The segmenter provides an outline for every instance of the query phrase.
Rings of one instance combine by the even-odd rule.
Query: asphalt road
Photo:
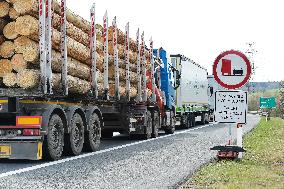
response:
[[[69,188],[67,189],[76,188],[174,188],[205,163],[215,158],[216,152],[210,151],[210,147],[221,144],[225,144],[230,139],[229,130],[231,126],[231,135],[234,139],[236,135],[235,125],[223,124],[211,124],[204,126],[198,126],[192,129],[186,130],[179,130],[173,135],[165,135],[161,133],[161,138],[144,141],[129,140],[126,136],[117,136],[110,140],[103,140],[100,151],[79,156],[73,157],[68,157],[62,160],[54,162],[12,161],[4,160],[0,160],[0,188]],[[244,128],[245,132],[251,130],[259,121],[259,116],[253,115],[248,115],[248,123]]]

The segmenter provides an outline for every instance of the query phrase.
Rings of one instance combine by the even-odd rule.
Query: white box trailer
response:
[[[176,67],[180,74],[180,85],[176,92],[176,110],[177,118],[180,122],[183,127],[187,128],[195,125],[195,121],[200,121],[204,124],[208,122],[209,116],[209,108],[208,89],[207,70],[201,66],[190,59],[182,55],[171,55],[172,62],[175,63]]]
[[[208,91],[209,103],[209,107],[211,111],[214,111],[215,101],[215,92],[219,90],[226,90],[226,89],[220,86],[215,80],[213,75],[208,75]]]

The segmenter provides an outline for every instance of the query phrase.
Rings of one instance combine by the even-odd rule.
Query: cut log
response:
[[[23,15],[23,14],[38,13],[39,8],[38,0],[16,0],[13,4],[14,7],[17,12]],[[86,33],[90,33],[90,22],[89,22],[81,17],[81,16],[74,14],[71,10],[67,9],[66,17],[67,21],[71,23],[78,28],[79,28],[85,32]],[[61,8],[59,2],[58,2],[55,0],[53,2],[54,11],[59,15],[61,14]]]
[[[38,20],[33,17],[29,15],[23,15],[25,16],[21,16],[16,19],[15,27],[15,31],[19,34],[21,35],[28,36],[32,34],[38,34],[39,30],[39,24]]]
[[[124,60],[120,59],[119,59],[118,63],[120,68],[121,68],[125,69],[126,67],[126,63],[125,65]],[[109,58],[109,67],[110,67],[114,66],[114,60],[113,56],[110,55]],[[134,72],[136,72],[137,69],[136,64],[130,64],[130,70]],[[102,61],[98,63],[97,66],[98,69],[103,72],[103,61]]]
[[[15,52],[15,47],[13,42],[9,41],[6,41],[2,43],[0,47],[0,56],[4,57],[5,58],[9,58],[13,56]]]
[[[31,37],[32,39],[37,41],[39,40],[38,35],[38,20],[35,18],[31,16],[27,15],[20,17],[16,19],[15,29],[18,34]],[[89,60],[90,60],[90,49],[82,44],[67,36],[67,47],[68,55],[76,59],[85,63]],[[52,44],[53,48],[59,51],[60,49],[60,44],[61,40],[60,36],[60,32],[56,30],[53,30],[52,40]],[[97,40],[97,49],[102,49],[98,43],[99,43]]]
[[[24,70],[17,74],[17,85],[22,88],[25,89],[29,89],[33,88],[38,87],[38,86],[40,82],[40,75],[38,70]],[[67,80],[68,78],[68,82],[69,91],[70,93],[81,94],[85,94],[89,92],[91,88],[90,82],[74,77],[68,75]],[[56,90],[60,89],[61,74],[53,74],[53,89]],[[109,93],[112,98],[115,94],[115,85],[112,80],[109,86]],[[137,94],[136,86],[132,85],[130,91],[130,96],[134,98]],[[125,83],[121,83],[121,85],[119,89],[121,96],[125,96]],[[103,84],[99,82],[98,87],[98,91],[101,96],[103,93]]]
[[[37,62],[39,58],[39,44],[25,36],[20,36],[22,37],[18,37],[14,42],[15,45],[15,49],[17,53],[22,53],[24,57],[25,60],[29,62]],[[97,53],[97,65],[102,65],[103,63],[103,58],[101,55]],[[81,62],[73,58],[71,62],[82,64]],[[85,64],[91,65],[91,61],[86,61]],[[57,55],[57,60],[60,60],[58,53]],[[70,56],[68,61],[70,61]]]
[[[38,70],[23,70],[17,74],[17,82],[18,86],[24,89],[34,88],[34,87],[38,86],[38,85],[40,81],[40,75]]]
[[[9,13],[9,17],[13,20],[15,20],[21,15],[12,7],[10,7]]]
[[[121,68],[119,68],[119,80],[124,81],[126,81],[126,70]],[[131,83],[136,83],[138,82],[138,78],[137,73],[130,71],[130,79]],[[110,66],[112,67],[109,67],[109,78],[110,78],[114,79],[115,77],[115,71],[114,66]]]
[[[0,77],[2,77],[7,74],[12,72],[12,68],[11,61],[7,59],[0,59]]]
[[[8,15],[10,7],[9,3],[5,1],[0,1],[0,17],[4,17]]]
[[[32,62],[37,62],[39,59],[39,44],[36,42],[24,36],[20,36],[22,37],[18,37],[14,42],[15,49],[16,53],[20,53],[23,54],[23,57],[25,61]]]
[[[37,88],[40,82],[40,75],[38,70],[23,70],[17,74],[17,83],[20,88],[27,89]],[[90,82],[74,77],[68,75],[67,79],[68,87],[70,93],[80,94],[84,94],[88,93],[91,87],[90,84]],[[53,86],[54,90],[56,90],[60,89],[61,74],[53,74]]]
[[[4,36],[8,39],[12,40],[18,37],[18,34],[15,30],[15,22],[11,22],[9,23],[4,27],[3,32]]]
[[[120,59],[124,59],[125,57],[124,50],[125,46],[120,44],[117,45],[118,52],[118,56]],[[137,52],[131,51],[129,51],[129,59],[130,63],[134,63],[133,64],[137,63]],[[114,55],[114,52],[113,43],[111,40],[109,43],[109,53],[110,55]]]
[[[80,78],[85,80],[90,81],[91,69],[90,67],[72,58],[68,57],[67,59],[68,73],[69,75]],[[61,55],[59,52],[53,51],[52,54],[52,70],[56,72],[61,72],[62,68],[61,65]],[[98,82],[102,82],[103,81],[103,77],[102,73],[98,70],[97,71],[97,80]]]
[[[12,57],[11,62],[13,70],[16,70],[14,71],[19,72],[27,68],[27,61],[25,61],[23,55],[21,54],[16,54]]]
[[[125,42],[125,34],[119,29],[117,29],[117,42],[118,44],[122,44],[122,46]],[[113,37],[114,27],[112,26],[111,25],[108,29],[108,39],[109,41],[113,41]]]
[[[81,43],[86,46],[89,47],[90,43],[90,38],[89,33],[85,33],[84,31],[79,28],[78,28],[71,23],[69,22],[67,22],[66,27],[66,31],[68,36],[78,42]],[[54,14],[53,25],[53,27],[59,31],[60,31],[61,27],[61,19],[59,15],[58,14]],[[97,30],[97,34],[96,37],[98,42],[102,43],[102,33],[101,33],[99,25],[96,26]],[[102,47],[103,45],[104,44],[99,45]]]
[[[3,84],[8,87],[13,87],[17,86],[17,74],[13,73],[9,73],[5,75],[4,74],[3,80]]]

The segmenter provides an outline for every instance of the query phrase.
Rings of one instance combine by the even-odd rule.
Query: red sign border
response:
[[[230,89],[236,89],[240,88],[246,84],[250,78],[252,71],[251,65],[249,60],[248,59],[242,52],[234,50],[230,50],[222,53],[218,56],[214,62],[213,67],[213,73],[215,81],[220,85],[225,88]],[[234,54],[242,58],[245,62],[247,66],[247,72],[246,76],[243,81],[239,83],[234,85],[230,85],[226,84],[220,80],[220,79],[217,74],[217,66],[219,62],[224,56],[228,55],[230,54]]]

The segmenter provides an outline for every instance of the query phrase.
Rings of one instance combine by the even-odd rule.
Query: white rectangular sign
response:
[[[247,92],[243,91],[216,91],[215,94],[215,121],[222,123],[237,123],[244,124],[246,123],[247,111],[247,106],[248,108],[247,101]]]

